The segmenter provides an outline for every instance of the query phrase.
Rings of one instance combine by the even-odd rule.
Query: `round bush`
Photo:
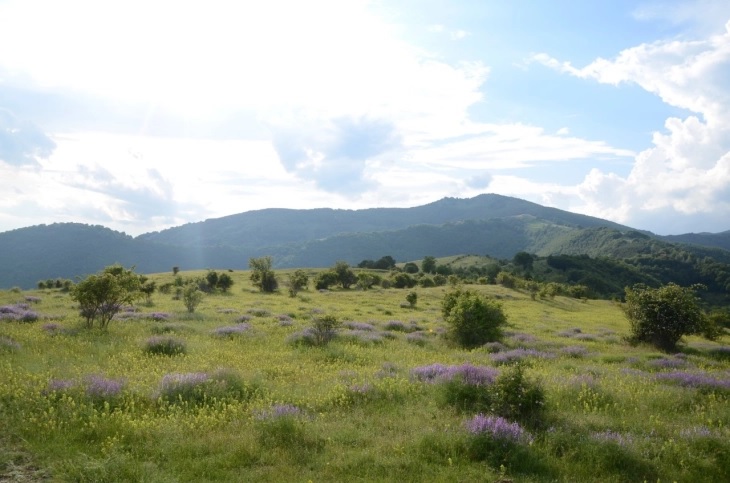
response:
[[[489,342],[497,341],[502,335],[502,328],[508,321],[499,302],[485,297],[477,293],[467,290],[456,289],[446,294],[442,304],[442,312],[449,327],[447,337],[463,347],[468,348],[477,347]]]

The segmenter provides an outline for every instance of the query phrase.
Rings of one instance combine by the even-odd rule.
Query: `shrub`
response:
[[[318,290],[326,290],[330,288],[330,286],[337,284],[339,279],[338,274],[332,270],[328,270],[330,271],[321,272],[316,276],[315,281],[315,288]]]
[[[199,304],[202,302],[204,295],[203,293],[195,283],[189,283],[185,285],[183,290],[182,297],[184,304],[186,308],[189,313],[194,313]]]
[[[262,292],[270,293],[275,291],[278,287],[278,282],[272,267],[272,259],[269,255],[265,257],[257,258],[249,258],[249,267],[252,271],[250,277],[253,284],[255,286]]]
[[[406,297],[406,301],[407,301],[411,308],[414,308],[416,305],[418,297],[417,293],[415,291],[411,291]]]
[[[672,282],[662,287],[654,289],[641,284],[626,288],[626,303],[624,311],[631,325],[631,337],[633,341],[650,343],[661,349],[668,351],[674,350],[678,341],[685,335],[702,333],[708,324],[699,304],[699,300],[695,293],[701,286],[682,287]]]
[[[442,313],[449,327],[447,337],[462,347],[471,348],[501,339],[502,334],[502,327],[508,322],[502,308],[501,304],[494,300],[488,299],[474,292],[457,288],[447,293],[442,302]]]
[[[186,353],[186,346],[183,340],[171,337],[163,336],[154,336],[147,340],[144,349],[146,353],[153,355],[165,355],[172,356]]]
[[[542,385],[537,381],[532,380],[526,377],[524,369],[521,365],[516,365],[500,374],[493,385],[494,397],[492,408],[492,412],[506,418],[533,424],[539,423],[544,412],[545,394]]]
[[[290,297],[295,297],[299,291],[307,288],[309,282],[309,278],[307,274],[304,270],[299,269],[290,274],[287,283],[288,292]]]
[[[240,323],[233,326],[226,326],[217,328],[212,331],[212,334],[219,337],[232,337],[248,332],[250,329],[250,325],[246,323]]]
[[[97,375],[91,375],[86,378],[85,383],[85,393],[92,401],[99,402],[108,402],[120,396],[125,382],[121,380],[110,379]]]
[[[89,276],[71,289],[71,298],[79,303],[81,314],[86,321],[86,326],[91,329],[97,320],[101,329],[106,328],[112,319],[124,306],[132,303],[142,295],[140,289],[141,285],[139,276],[134,273],[132,269],[125,269],[120,265],[112,265],[104,269],[101,273]]]
[[[39,314],[29,308],[28,304],[22,303],[18,303],[13,305],[0,306],[0,320],[5,320],[23,322],[36,322],[39,318]]]
[[[439,377],[444,380],[442,387],[443,402],[463,411],[469,410],[476,411],[489,411],[493,404],[493,394],[490,388],[494,381],[497,374],[496,370],[490,367],[480,366],[473,366],[469,364],[464,364],[460,366],[451,366]]]
[[[478,414],[464,424],[470,434],[477,436],[486,436],[492,439],[506,442],[519,443],[525,441],[529,442],[532,438],[518,423],[509,421],[499,416],[490,416],[482,414]]]
[[[173,373],[165,375],[161,381],[159,391],[157,396],[168,403],[185,402],[200,405],[212,399],[225,399],[248,400],[260,392],[257,384],[246,384],[236,372],[225,369],[220,369],[210,374],[201,372],[185,373]]]
[[[332,315],[322,315],[313,319],[312,334],[315,340],[315,345],[322,346],[327,344],[336,336],[336,332],[340,324],[340,323],[336,317]]]

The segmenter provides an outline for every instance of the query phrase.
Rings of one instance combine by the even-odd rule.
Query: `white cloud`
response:
[[[650,223],[643,226],[667,234],[666,216],[673,220],[672,227],[691,227],[691,216],[706,221],[711,214],[714,220],[724,220],[725,226],[716,226],[716,231],[727,230],[730,217],[730,172],[728,168],[730,157],[730,30],[729,21],[723,33],[693,40],[673,40],[644,44],[622,51],[614,60],[598,59],[583,68],[575,68],[568,62],[561,62],[545,54],[534,55],[533,60],[570,75],[615,85],[625,82],[633,83],[658,96],[667,104],[694,112],[700,116],[691,115],[683,119],[673,117],[665,120],[665,131],[653,133],[652,147],[637,154],[631,173],[625,178],[594,169],[578,188],[578,200],[573,207],[587,213],[626,223]]]
[[[431,145],[410,150],[409,155],[410,162],[442,167],[470,169],[479,168],[497,170],[523,168],[548,163],[558,163],[577,159],[602,158],[621,158],[630,157],[635,154],[629,150],[612,147],[601,141],[593,141],[562,135],[554,135],[546,134],[542,128],[519,124],[473,124],[470,130],[478,132],[453,139],[435,140]]]

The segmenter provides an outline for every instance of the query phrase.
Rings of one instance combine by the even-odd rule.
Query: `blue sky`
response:
[[[134,235],[209,218],[269,207],[346,209],[417,206],[446,196],[467,197],[490,191],[666,234],[730,230],[730,2],[719,0],[608,1],[534,0],[269,1],[265,2],[204,1],[0,0],[0,231],[39,224],[71,221],[102,225]]]

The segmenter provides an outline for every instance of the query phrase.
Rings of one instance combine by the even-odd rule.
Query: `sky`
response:
[[[40,224],[75,222],[102,225],[134,236],[187,223],[265,208],[330,208],[412,207],[447,197],[469,198],[486,192],[506,195],[663,234],[730,231],[730,3],[726,0],[448,0],[270,0],[264,1],[184,0],[0,0],[0,232]]]

